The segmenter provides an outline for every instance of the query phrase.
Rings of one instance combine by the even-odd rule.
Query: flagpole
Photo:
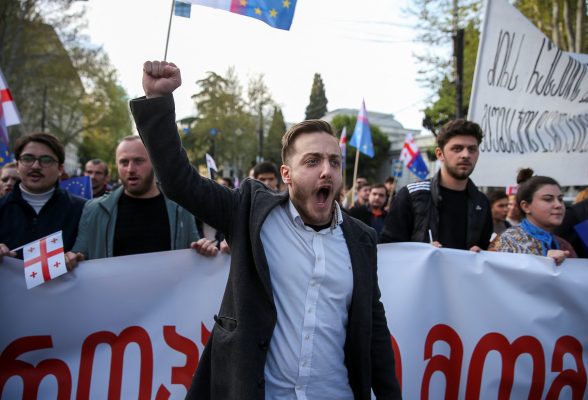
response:
[[[353,204],[353,200],[355,197],[357,191],[356,182],[358,170],[359,154],[359,145],[356,150],[356,154],[355,161],[353,178],[352,185],[352,206]]]
[[[162,60],[166,61],[167,59],[168,46],[169,42],[171,27],[174,10],[175,0],[171,0],[171,8],[168,26],[166,42],[165,48],[164,59]]]

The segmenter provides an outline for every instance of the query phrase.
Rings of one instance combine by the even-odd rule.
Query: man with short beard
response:
[[[11,192],[0,199],[0,262],[3,256],[17,257],[22,258],[22,252],[11,252],[10,250],[47,236],[61,230],[65,252],[71,249],[76,239],[78,224],[85,200],[61,189],[59,185],[59,178],[64,170],[65,153],[64,146],[55,136],[47,133],[34,133],[19,138],[15,144],[15,154],[17,171],[20,178],[20,183],[14,186]]]
[[[479,155],[479,146],[484,136],[479,124],[461,119],[446,122],[437,135],[437,147],[435,151],[437,158],[441,163],[440,170],[432,179],[407,185],[395,196],[380,237],[380,243],[399,242],[426,242],[436,246],[475,251],[487,250],[493,230],[492,217],[488,200],[484,194],[480,192],[469,177],[473,171]]]
[[[145,147],[138,136],[129,136],[122,139],[116,150],[116,160],[121,186],[108,194],[88,202],[84,208],[79,226],[79,233],[72,252],[82,256],[86,259],[93,259],[187,248],[199,238],[193,216],[179,205],[164,197],[156,184],[154,172]]]
[[[276,193],[256,179],[245,179],[236,191],[203,177],[191,166],[178,136],[172,92],[181,85],[180,71],[174,64],[163,62],[145,62],[142,82],[147,97],[131,100],[131,109],[139,132],[146,146],[165,193],[192,212],[200,219],[222,231],[231,247],[231,265],[225,292],[215,323],[198,364],[187,399],[258,400],[270,399],[371,400],[372,390],[378,399],[396,400],[401,398],[387,324],[378,286],[376,236],[375,231],[342,212],[337,200],[342,183],[341,153],[336,132],[329,123],[319,120],[308,120],[292,126],[282,138],[281,178],[289,189],[283,193]]]

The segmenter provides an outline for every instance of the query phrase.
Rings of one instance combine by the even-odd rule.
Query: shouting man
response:
[[[132,100],[131,107],[140,134],[146,146],[165,193],[205,222],[224,232],[232,251],[229,279],[216,322],[201,358],[188,395],[192,399],[270,399],[293,398],[324,399],[370,399],[372,389],[378,398],[397,399],[402,398],[394,370],[394,358],[377,280],[376,235],[373,230],[344,214],[336,201],[342,182],[341,153],[334,130],[326,121],[310,120],[294,125],[283,137],[281,176],[288,188],[288,192],[277,194],[258,181],[250,179],[244,181],[238,190],[232,190],[200,176],[190,165],[177,133],[172,92],[181,85],[180,70],[173,64],[162,62],[145,62],[143,81],[146,98]]]

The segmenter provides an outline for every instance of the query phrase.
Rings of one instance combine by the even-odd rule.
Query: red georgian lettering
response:
[[[189,339],[177,333],[175,326],[165,326],[163,331],[165,341],[170,347],[186,356],[186,364],[181,367],[172,367],[171,380],[172,384],[182,384],[188,391],[191,384],[192,377],[198,365],[199,351],[195,343]]]
[[[390,338],[394,356],[395,367],[395,371],[396,377],[400,386],[401,389],[402,387],[402,361],[401,356],[400,349],[397,342],[393,336],[391,334]]]
[[[111,348],[112,353],[108,392],[108,399],[121,399],[122,373],[124,353],[127,346],[131,343],[135,343],[139,346],[140,352],[140,368],[139,399],[150,399],[152,390],[153,368],[153,351],[151,341],[147,332],[141,327],[135,326],[124,329],[118,336],[111,332],[107,331],[97,332],[87,337],[82,346],[79,377],[78,382],[77,399],[88,399],[89,397],[93,365],[96,347],[101,344],[108,344]]]
[[[583,400],[587,384],[587,379],[586,370],[583,361],[583,349],[581,343],[576,338],[569,336],[563,336],[557,340],[552,358],[551,371],[561,373],[554,379],[546,396],[546,400],[557,400],[562,390],[565,386],[569,386],[572,391],[572,400]],[[563,359],[565,354],[570,354],[574,359],[576,363],[577,371],[568,369],[563,371]]]
[[[20,376],[23,382],[23,399],[36,399],[41,381],[48,375],[53,375],[57,382],[58,391],[57,396],[57,400],[65,400],[71,398],[72,384],[71,374],[67,365],[64,361],[56,359],[43,360],[35,367],[31,364],[16,359],[20,356],[25,353],[37,350],[52,348],[53,346],[51,336],[47,335],[41,336],[30,336],[20,338],[10,343],[4,350],[0,356],[0,395],[1,395],[5,384],[12,376]]]
[[[544,353],[541,344],[536,338],[529,336],[522,336],[510,344],[506,337],[498,333],[489,333],[480,339],[473,352],[468,375],[466,391],[466,400],[476,400],[480,398],[480,392],[484,363],[489,352],[494,350],[500,353],[502,360],[502,370],[498,396],[498,400],[506,400],[510,399],[514,378],[515,365],[517,358],[523,354],[529,354],[533,362],[533,369],[531,385],[528,400],[541,399],[542,394],[545,383],[545,366]]]
[[[451,327],[443,324],[438,324],[431,329],[426,339],[424,351],[424,359],[429,360],[425,370],[421,387],[421,399],[429,399],[429,392],[430,380],[435,372],[440,372],[444,374],[446,382],[445,399],[447,400],[458,399],[463,355],[463,345],[459,336]],[[433,346],[436,341],[443,341],[449,344],[450,352],[449,358],[444,355],[437,355],[433,356]],[[434,398],[440,396],[436,392]]]

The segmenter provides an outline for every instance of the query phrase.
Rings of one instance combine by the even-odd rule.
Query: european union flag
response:
[[[13,156],[10,152],[8,148],[8,146],[4,141],[0,140],[0,167],[1,167],[10,162],[14,161],[14,157]]]
[[[353,135],[348,144],[358,149],[362,153],[372,158],[375,156],[369,123],[364,101],[362,101],[362,105],[358,115],[356,125],[354,129]]]
[[[61,181],[60,182],[60,187],[70,193],[89,200],[93,197],[91,178],[88,176],[80,176]]]
[[[423,180],[428,176],[429,172],[425,162],[411,134],[407,132],[401,153],[400,160],[404,162],[407,168],[415,175],[420,179]]]
[[[254,18],[264,22],[269,25],[275,28],[285,30],[289,30],[292,22],[297,0],[183,0],[190,3],[225,10],[234,13]]]

